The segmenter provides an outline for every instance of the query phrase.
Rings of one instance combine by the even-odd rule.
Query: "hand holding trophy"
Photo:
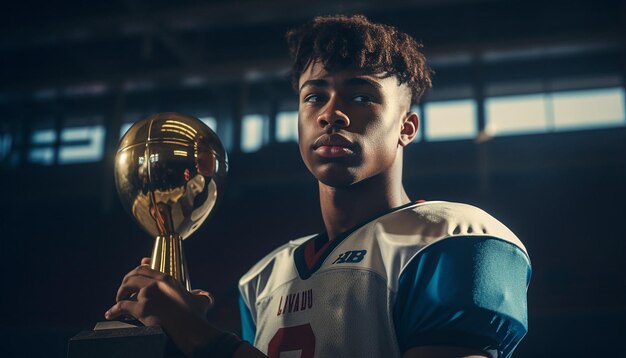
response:
[[[127,274],[117,294],[117,302],[106,314],[108,320],[124,314],[131,314],[146,323],[146,327],[136,327],[122,323],[114,324],[98,323],[93,331],[83,331],[69,341],[68,357],[108,357],[131,356],[136,357],[179,356],[180,352],[175,349],[164,332],[178,344],[190,339],[189,331],[205,324],[204,316],[199,314],[198,304],[193,302],[198,296],[191,293],[191,286],[181,242],[200,227],[212,211],[223,192],[228,166],[226,154],[218,136],[198,119],[177,113],[158,113],[150,116],[134,124],[122,138],[115,160],[115,180],[118,192],[124,207],[155,240],[151,258],[151,270],[141,266]]]

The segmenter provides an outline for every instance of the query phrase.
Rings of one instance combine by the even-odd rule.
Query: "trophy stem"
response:
[[[177,234],[170,234],[172,235],[161,236],[157,236],[152,253],[151,264],[152,269],[165,273],[173,277],[177,280],[189,291],[191,291],[191,287],[184,253],[182,247],[182,237]]]

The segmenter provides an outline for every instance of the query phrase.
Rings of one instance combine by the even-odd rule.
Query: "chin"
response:
[[[358,175],[353,168],[340,166],[327,166],[329,167],[320,168],[314,173],[313,173],[317,180],[322,183],[328,186],[338,188],[345,188],[351,186],[359,181]]]

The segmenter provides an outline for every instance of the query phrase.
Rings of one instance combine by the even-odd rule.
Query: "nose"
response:
[[[350,118],[338,107],[336,99],[330,99],[326,104],[322,111],[319,115],[317,119],[318,124],[321,128],[325,128],[329,127],[333,129],[349,127],[350,123]]]

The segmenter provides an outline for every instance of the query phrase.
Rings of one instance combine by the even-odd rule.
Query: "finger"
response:
[[[193,289],[191,292],[196,295],[200,295],[207,296],[209,293],[206,291],[199,289]]]
[[[211,305],[215,303],[215,299],[213,295],[209,292],[203,290],[197,289],[195,289],[191,291],[194,295],[199,296],[204,299],[208,301]]]
[[[148,266],[144,265],[141,265],[134,269],[135,270],[137,274],[153,278],[160,281],[167,280],[171,279],[172,277],[160,271],[156,270],[153,269]]]
[[[167,280],[168,275],[158,271],[154,270],[147,266],[142,265],[137,267],[131,271],[124,277],[122,281],[122,285],[124,284],[129,280],[136,276],[143,276],[151,278],[160,281]]]
[[[142,288],[144,288],[154,282],[156,282],[152,278],[141,275],[133,275],[126,280],[119,288],[116,294],[116,302],[124,300],[129,300],[133,294],[137,294]]]
[[[215,299],[213,295],[209,292],[201,290],[195,289],[197,290],[192,290],[193,296],[196,301],[198,301],[202,308],[202,312],[206,315],[209,310],[213,307],[215,303]]]
[[[120,301],[114,305],[105,312],[105,317],[108,321],[124,315],[129,315],[137,318],[135,314],[134,314],[138,303],[131,301]]]
[[[150,266],[151,264],[151,258],[147,257],[143,257],[145,258],[142,258],[141,263],[142,267],[144,265]]]

